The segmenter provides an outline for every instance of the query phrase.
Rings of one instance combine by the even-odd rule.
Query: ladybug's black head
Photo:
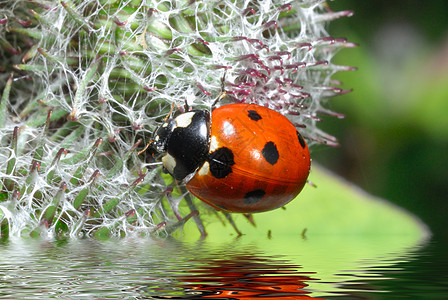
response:
[[[164,169],[176,179],[181,180],[193,173],[205,162],[209,148],[210,122],[210,115],[208,111],[202,110],[193,110],[179,115],[173,119],[166,120],[154,133],[153,138],[152,148],[158,152],[164,154],[162,161]]]
[[[174,119],[167,119],[162,125],[157,128],[153,135],[152,141],[153,141],[152,145],[155,150],[160,153],[163,153],[167,151],[168,142],[170,137],[172,133],[176,127],[176,123]]]

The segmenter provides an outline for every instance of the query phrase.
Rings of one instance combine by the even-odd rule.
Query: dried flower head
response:
[[[20,0],[0,1],[0,56],[0,83],[3,94],[0,106],[0,211],[1,235],[124,235],[132,232],[149,234],[170,233],[190,218],[194,218],[201,231],[205,232],[194,203],[185,189],[174,185],[171,178],[162,176],[160,164],[148,155],[137,155],[136,149],[141,147],[173,105],[181,110],[185,103],[195,107],[209,108],[222,90],[221,77],[226,74],[224,88],[227,94],[226,102],[250,102],[269,107],[285,115],[302,130],[309,144],[318,143],[337,145],[336,139],[318,129],[319,115],[326,114],[342,117],[324,107],[327,98],[347,92],[338,87],[331,77],[335,72],[354,68],[332,64],[331,59],[339,49],[354,46],[343,39],[329,37],[324,27],[330,20],[350,15],[350,11],[332,12],[324,0],[274,1],[130,1],[108,0],[61,1],[35,0],[25,2]],[[179,203],[188,203],[186,212]]]

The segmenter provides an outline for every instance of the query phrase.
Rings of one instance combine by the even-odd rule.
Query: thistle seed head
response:
[[[181,110],[185,103],[192,107],[210,108],[224,87],[227,97],[220,104],[241,102],[254,103],[269,107],[287,116],[301,131],[309,144],[318,143],[337,145],[337,140],[319,129],[320,115],[344,116],[326,109],[325,104],[330,97],[346,93],[330,78],[334,73],[354,68],[332,64],[332,58],[339,49],[355,46],[344,39],[329,36],[324,27],[330,20],[351,15],[352,11],[332,12],[324,0],[280,1],[120,1],[116,0],[54,1],[0,1],[0,88],[3,92],[0,107],[0,221],[3,235],[88,235],[122,235],[134,233],[151,234],[170,233],[192,217],[201,231],[205,232],[194,203],[184,189],[175,187],[171,179],[161,174],[161,165],[149,155],[137,155],[135,150],[142,140],[147,141],[173,105]],[[178,207],[185,197],[188,208]]]

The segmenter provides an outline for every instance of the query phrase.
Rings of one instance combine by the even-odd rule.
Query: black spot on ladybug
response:
[[[255,121],[257,121],[263,118],[254,110],[249,110],[248,113],[249,118]]]
[[[272,165],[273,165],[278,162],[279,157],[279,153],[275,144],[271,141],[266,143],[262,151],[262,154],[266,161]]]
[[[296,130],[299,142],[303,149],[304,148],[306,147],[306,144],[301,134],[297,131]]]
[[[259,202],[264,196],[266,193],[265,191],[260,189],[256,189],[245,194],[244,199],[245,204],[255,204]]]
[[[224,178],[229,175],[232,171],[232,166],[235,165],[233,152],[227,147],[222,147],[209,154],[207,161],[209,162],[209,168],[211,173],[214,177],[219,179]]]

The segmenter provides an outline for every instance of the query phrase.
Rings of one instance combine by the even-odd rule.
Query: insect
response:
[[[168,119],[154,132],[152,146],[158,152],[163,154],[162,161],[164,169],[177,180],[184,181],[188,190],[199,199],[220,210],[230,212],[251,213],[268,211],[281,207],[296,197],[304,187],[310,170],[310,154],[305,140],[295,127],[285,116],[271,109],[254,104],[237,103],[225,105],[215,109],[211,113],[207,110],[192,110]]]

